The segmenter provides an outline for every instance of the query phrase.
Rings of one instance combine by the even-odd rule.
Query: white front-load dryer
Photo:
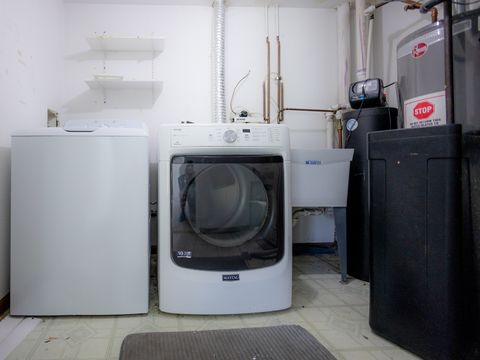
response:
[[[184,124],[161,126],[159,138],[159,234],[158,259],[159,299],[160,310],[171,313],[196,314],[233,314],[263,312],[285,309],[291,307],[292,277],[290,180],[289,136],[287,127],[282,125],[250,124]]]

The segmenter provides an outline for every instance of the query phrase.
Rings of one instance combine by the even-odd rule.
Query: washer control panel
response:
[[[281,146],[281,130],[278,126],[264,125],[248,126],[250,125],[234,126],[229,125],[219,126],[204,126],[186,125],[171,128],[171,146],[177,147],[190,146],[188,147],[219,146],[235,146],[239,147],[258,146]]]

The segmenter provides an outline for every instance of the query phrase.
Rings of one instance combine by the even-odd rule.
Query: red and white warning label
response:
[[[417,58],[419,58],[426,54],[426,53],[428,50],[428,44],[424,42],[421,42],[414,45],[411,52],[411,56],[416,59]]]
[[[404,128],[415,128],[435,126],[446,124],[446,111],[445,92],[443,91],[427,94],[422,96],[406,100],[404,103]]]

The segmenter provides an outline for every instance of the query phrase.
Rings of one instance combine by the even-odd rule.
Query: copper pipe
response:
[[[276,36],[277,44],[277,105],[278,109],[277,116],[277,122],[278,124],[281,120],[280,113],[281,115],[280,109],[282,109],[281,104],[281,86],[282,82],[281,69],[281,45],[279,35]]]
[[[438,11],[436,7],[433,7],[431,10],[431,17],[432,23],[434,23],[438,21]]]
[[[338,146],[339,148],[343,148],[343,125],[342,120],[337,118],[336,120],[336,124],[338,140]]]
[[[265,95],[266,90],[265,85],[265,81],[262,82],[262,86],[263,104],[263,115],[264,121],[267,121],[266,114],[266,99]]]
[[[283,108],[279,111],[281,112],[290,111],[296,111],[315,112],[321,112],[336,113],[337,111],[338,110],[326,109],[318,109],[300,108]]]
[[[338,148],[343,148],[343,132],[341,128],[339,129],[337,129],[338,141]]]
[[[419,2],[414,0],[403,0],[402,2],[406,4],[404,8],[405,11],[419,9],[422,7],[422,3]],[[438,10],[436,7],[432,7],[429,11],[431,12],[431,16],[432,22],[433,23],[437,22],[438,18]]]
[[[282,81],[280,84],[280,91],[281,93],[280,98],[279,111],[279,122],[283,122],[284,118],[283,109],[284,111],[284,85]]]
[[[422,5],[421,3],[413,0],[403,0],[402,2],[406,4],[406,6],[404,6],[404,10],[406,11],[409,10],[420,9]]]
[[[270,77],[271,69],[270,62],[271,64],[270,51],[270,45],[269,36],[266,37],[267,51],[267,92],[266,115],[266,119],[267,123],[270,123],[270,104],[271,88],[271,84]]]

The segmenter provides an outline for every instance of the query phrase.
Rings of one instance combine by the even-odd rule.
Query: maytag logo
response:
[[[225,281],[239,281],[240,279],[239,274],[226,274],[222,275],[222,280]]]

